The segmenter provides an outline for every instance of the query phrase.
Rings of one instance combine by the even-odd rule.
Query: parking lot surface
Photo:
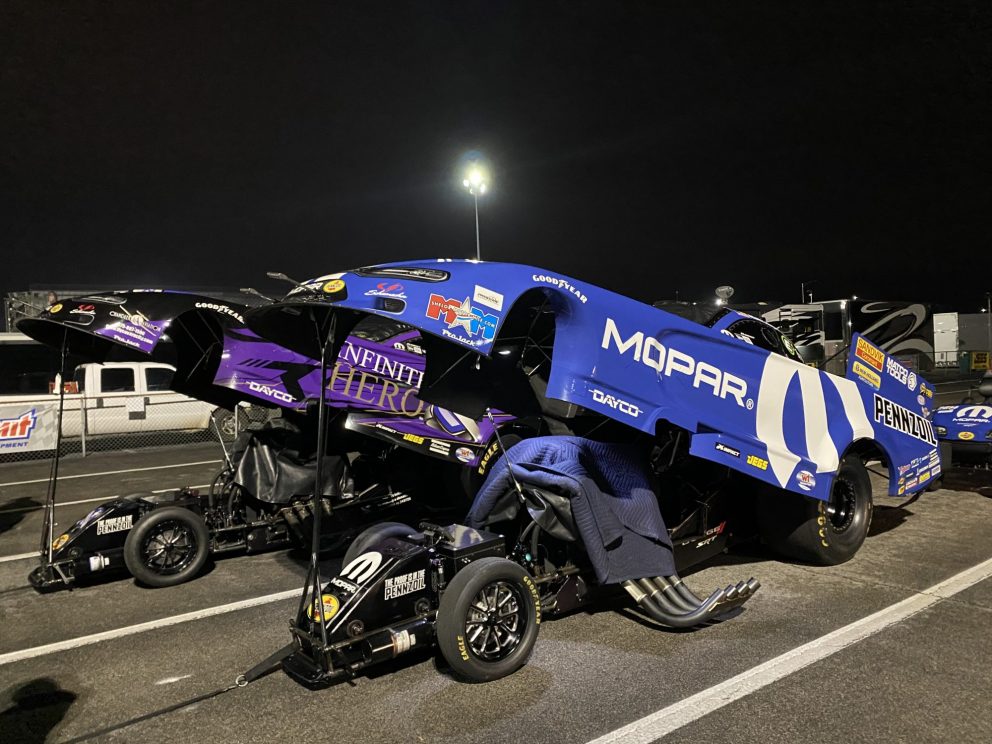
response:
[[[475,742],[635,740],[627,727],[638,723],[641,741],[665,737],[682,742],[796,741],[987,741],[986,713],[992,694],[992,541],[992,478],[984,471],[953,472],[941,489],[908,504],[879,494],[870,536],[853,561],[829,569],[776,561],[758,545],[748,545],[687,576],[698,594],[755,575],[763,587],[737,617],[689,633],[661,630],[621,599],[544,623],[530,664],[511,677],[482,686],[453,680],[435,654],[420,652],[328,689],[308,690],[277,671],[245,687],[232,687],[236,677],[290,640],[287,627],[306,568],[306,555],[287,550],[218,560],[198,580],[170,589],[145,589],[119,573],[68,591],[39,595],[25,583],[39,539],[47,462],[0,465],[0,729],[3,741],[255,741]],[[63,463],[63,475],[79,476],[60,483],[59,502],[78,502],[61,510],[58,522],[67,526],[110,495],[208,483],[220,465],[217,447],[199,445],[139,453],[102,454]],[[882,618],[869,634],[845,645],[832,636],[876,613]],[[809,656],[796,671],[778,676],[761,672],[800,647]],[[893,612],[908,601],[923,607],[904,616]],[[657,723],[659,710],[678,723],[674,730]],[[696,697],[711,701],[693,708]]]

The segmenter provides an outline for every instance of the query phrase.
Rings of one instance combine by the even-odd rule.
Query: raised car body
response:
[[[729,328],[747,316],[732,311],[710,328],[576,279],[525,265],[453,260],[428,260],[369,267],[317,278],[288,293],[283,312],[298,312],[301,303],[393,318],[449,343],[491,357],[512,310],[541,294],[555,317],[554,353],[545,393],[548,398],[575,404],[650,434],[666,421],[692,434],[691,455],[720,463],[773,485],[826,501],[841,458],[857,443],[873,442],[882,452],[890,473],[889,494],[912,493],[923,485],[910,486],[906,473],[939,467],[936,436],[920,402],[927,383],[860,336],[855,336],[846,379],[818,370],[758,345]],[[278,304],[249,315],[248,323],[265,335],[281,310]],[[430,358],[423,386],[431,389],[447,371],[431,367]],[[314,348],[307,339],[286,337],[284,343],[297,349]],[[390,282],[390,297],[380,294],[383,282]],[[430,389],[420,396],[430,400]]]

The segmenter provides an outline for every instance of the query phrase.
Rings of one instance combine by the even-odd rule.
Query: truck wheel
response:
[[[375,544],[389,537],[404,537],[418,531],[404,523],[392,522],[384,522],[370,527],[359,533],[349,546],[343,558],[342,566],[347,566],[356,558],[366,552]]]
[[[483,682],[498,679],[513,673],[524,665],[530,656],[537,638],[541,617],[540,602],[537,588],[531,576],[518,564],[504,558],[486,557],[472,562],[458,572],[448,585],[441,597],[436,626],[438,644],[442,654],[456,676],[466,681]]]
[[[196,576],[202,570],[208,554],[209,534],[203,519],[195,513],[183,507],[165,507],[148,512],[127,535],[124,547],[125,564],[133,576],[141,582],[151,587],[164,587],[180,584]]]
[[[823,565],[838,565],[853,557],[866,538],[872,517],[872,494],[870,480],[863,464],[858,456],[847,456],[842,461],[835,477],[829,500],[825,501],[801,496],[779,489],[762,489],[759,495],[759,530],[763,541],[776,552],[786,557]]]
[[[216,425],[225,440],[234,440],[245,426],[247,422],[247,416],[240,414],[236,417],[233,411],[229,411],[222,408],[216,408],[211,415],[213,421]]]

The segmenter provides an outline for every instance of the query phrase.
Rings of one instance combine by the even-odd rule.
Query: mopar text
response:
[[[655,338],[638,331],[626,339],[622,337],[614,320],[607,317],[601,347],[608,350],[612,342],[622,356],[632,350],[634,359],[655,370],[661,375],[668,377],[675,373],[690,377],[695,388],[705,385],[711,388],[713,395],[725,399],[730,397],[741,407],[746,407],[747,383],[743,379],[702,361],[697,362],[695,358],[675,348],[667,348]]]

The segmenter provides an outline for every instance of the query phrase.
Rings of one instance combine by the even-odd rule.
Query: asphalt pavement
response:
[[[909,504],[877,494],[872,533],[855,559],[841,566],[825,568],[776,561],[757,545],[726,555],[687,578],[698,594],[754,575],[763,587],[736,618],[688,633],[661,630],[621,600],[544,623],[530,664],[511,677],[484,685],[455,682],[434,653],[420,651],[345,684],[309,691],[278,671],[243,687],[232,687],[235,677],[289,641],[288,624],[306,568],[306,556],[289,551],[220,559],[192,583],[167,589],[144,589],[122,574],[71,590],[41,596],[25,586],[31,560],[0,560],[0,741],[130,741],[583,742],[594,740],[749,673],[807,644],[821,647],[825,636],[915,597],[931,604],[780,679],[766,679],[744,696],[685,721],[665,740],[692,742],[791,741],[988,741],[987,709],[992,690],[992,578],[946,596],[930,589],[992,558],[992,476],[985,472],[952,473],[944,487]],[[72,475],[165,465],[174,467],[73,479],[59,486],[62,500],[207,483],[219,464],[187,465],[212,459],[213,450],[178,449],[122,456],[123,469],[97,454],[65,471]],[[0,533],[0,559],[37,548],[40,519],[35,507]],[[44,485],[0,486],[0,519],[29,501],[44,502]],[[44,464],[0,466],[0,484],[31,480]]]

